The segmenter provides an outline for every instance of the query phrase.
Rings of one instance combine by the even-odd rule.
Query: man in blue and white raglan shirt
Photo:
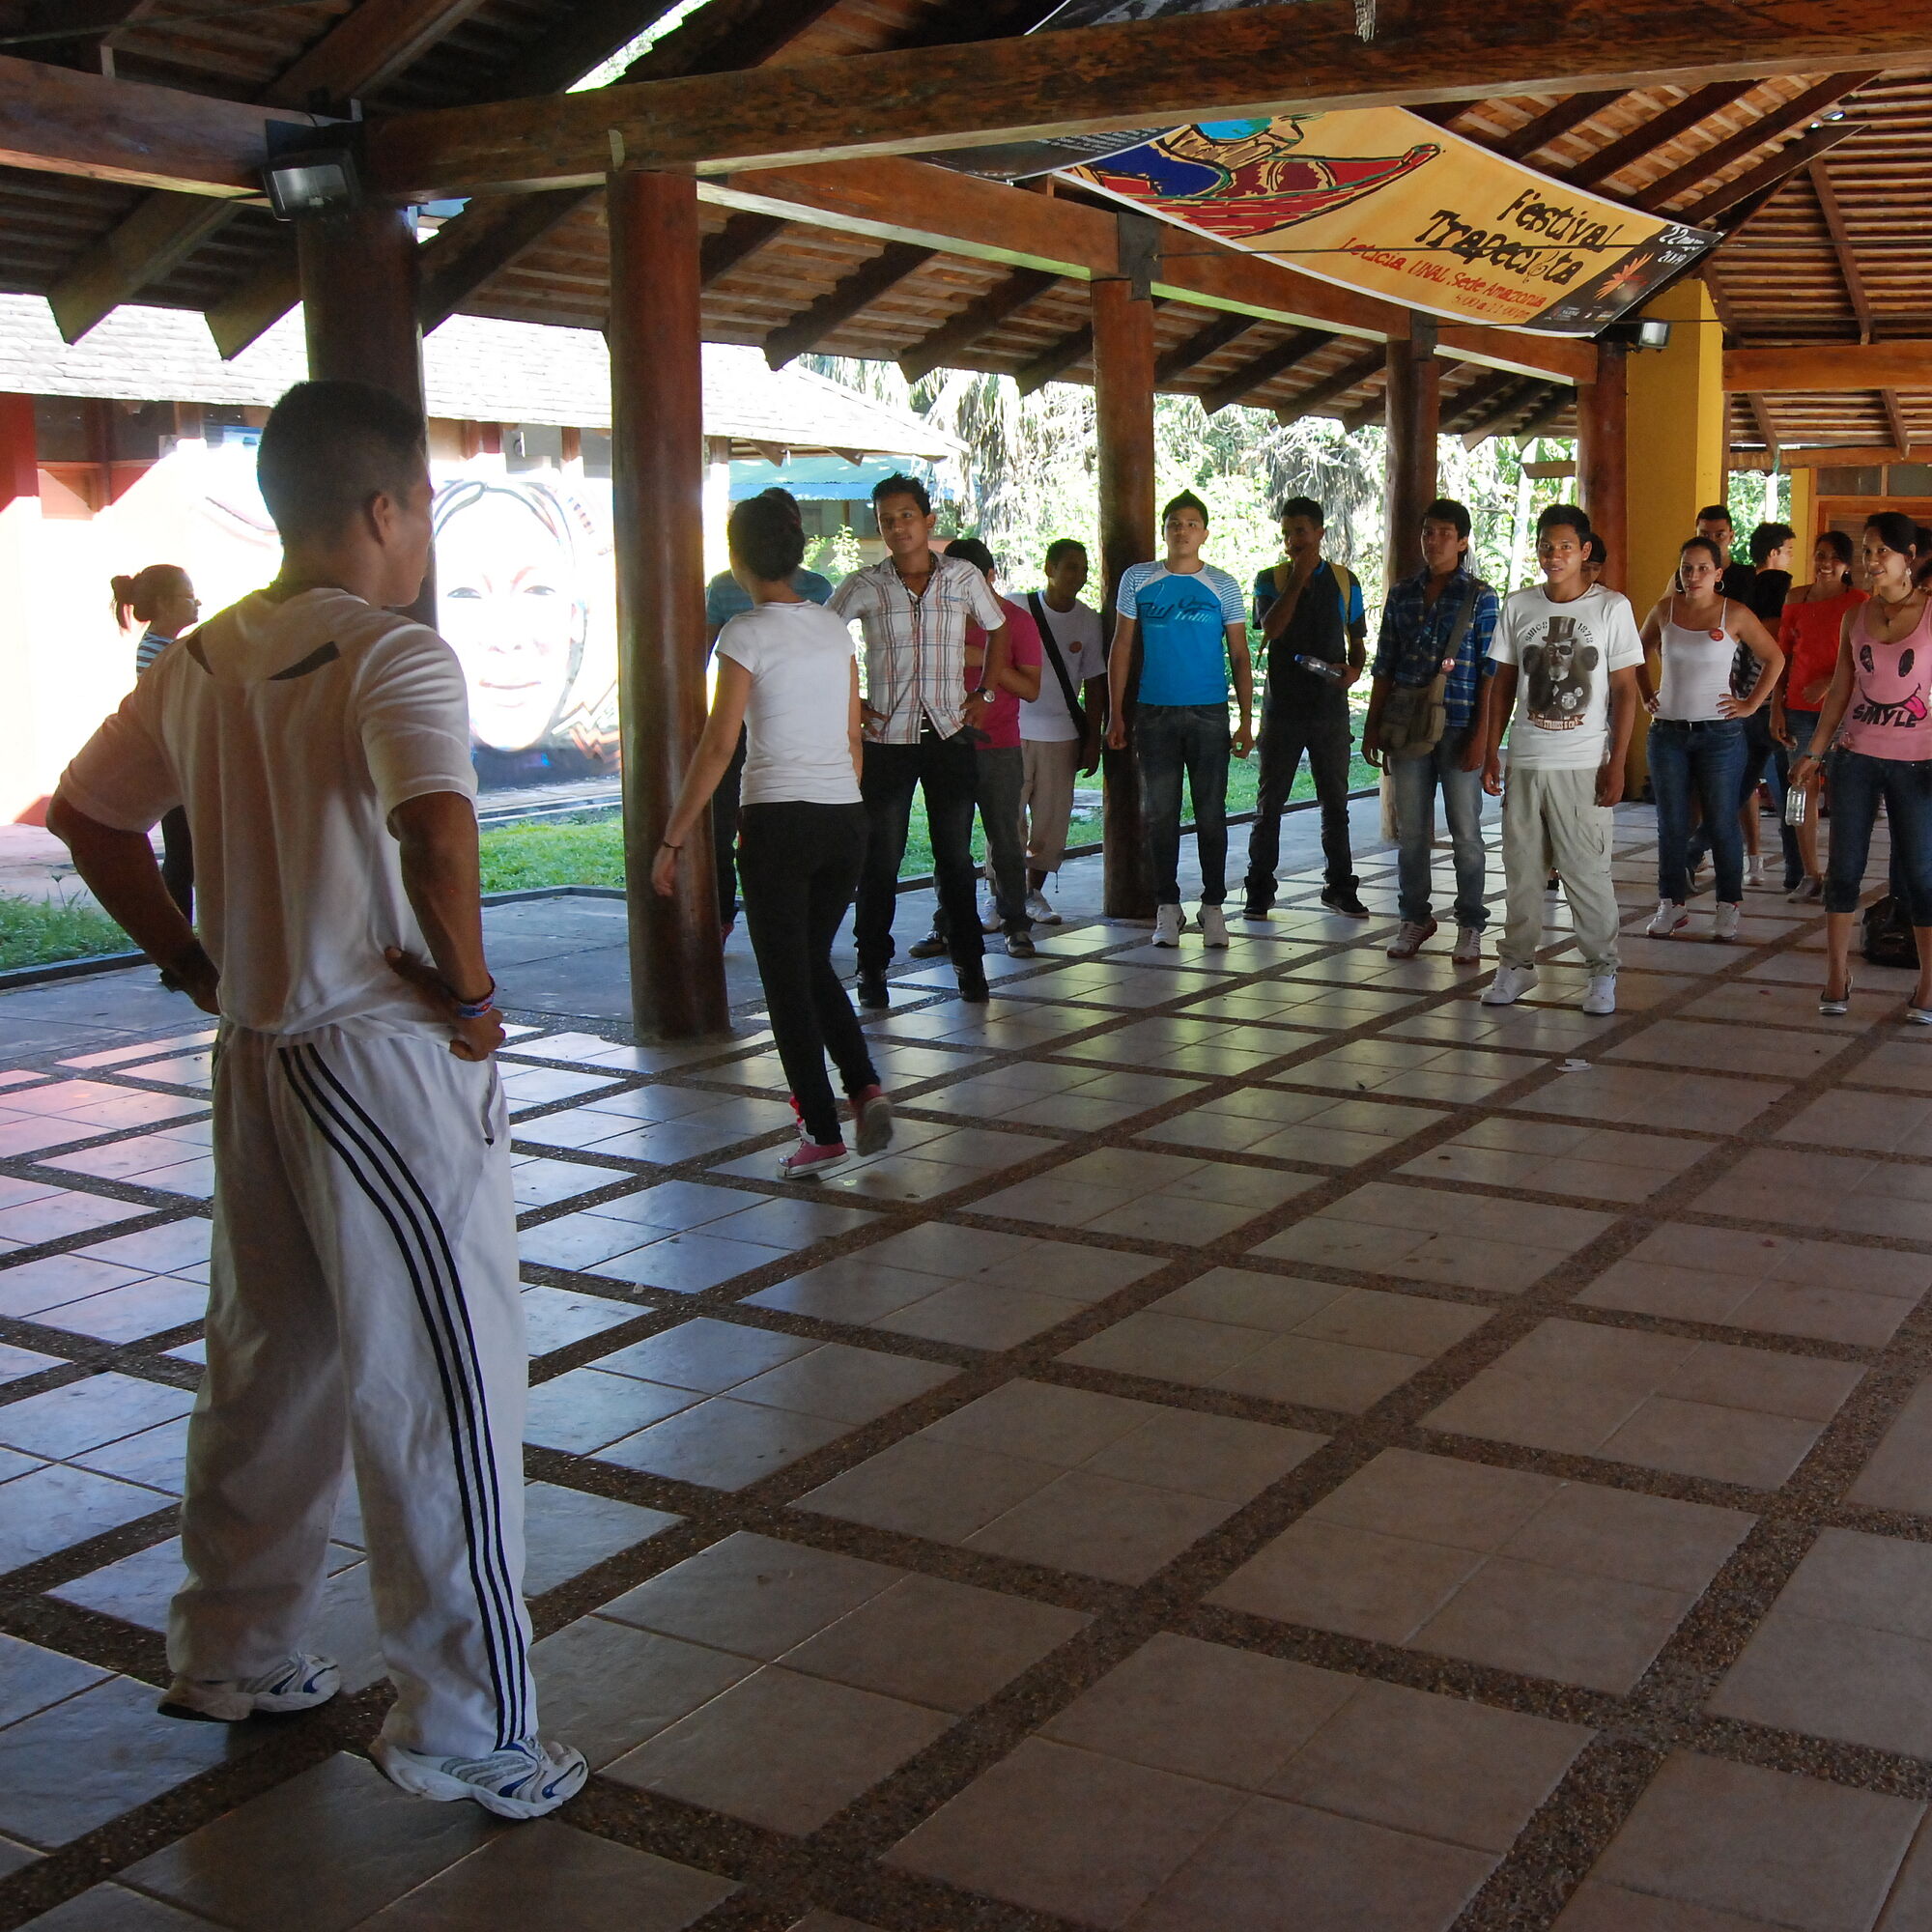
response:
[[[1191,493],[1182,493],[1163,510],[1165,559],[1129,566],[1117,590],[1118,625],[1109,661],[1110,748],[1127,746],[1126,700],[1139,641],[1139,688],[1134,707],[1132,740],[1157,906],[1154,945],[1177,947],[1183,924],[1178,875],[1183,770],[1192,799],[1201,876],[1200,929],[1206,946],[1224,949],[1229,943],[1224,914],[1227,835],[1226,808],[1230,751],[1245,759],[1251,751],[1252,673],[1242,591],[1234,578],[1199,557],[1209,527],[1207,506]],[[1230,668],[1241,719],[1231,739],[1228,700]]]

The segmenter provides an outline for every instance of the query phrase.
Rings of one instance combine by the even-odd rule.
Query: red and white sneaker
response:
[[[781,1158],[777,1166],[777,1177],[781,1180],[813,1180],[844,1164],[850,1156],[841,1139],[828,1144],[814,1143],[802,1128],[799,1143],[794,1151]]]
[[[867,1156],[883,1152],[892,1142],[894,1127],[894,1112],[891,1100],[879,1084],[873,1083],[850,1097],[856,1129],[855,1140],[857,1153]]]

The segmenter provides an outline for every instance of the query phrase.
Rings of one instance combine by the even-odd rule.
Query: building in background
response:
[[[305,372],[301,315],[294,312],[232,363],[219,359],[198,314],[125,306],[74,346],[64,345],[41,298],[0,295],[0,576],[10,591],[0,613],[0,821],[36,820],[66,758],[132,682],[134,639],[118,632],[109,610],[109,576],[161,560],[185,565],[210,611],[270,580],[279,553],[254,480],[254,449],[270,405]],[[434,482],[439,624],[462,659],[469,684],[477,770],[486,788],[574,781],[616,768],[614,582],[611,526],[609,365],[600,333],[458,315],[425,340],[425,380]],[[728,504],[780,482],[801,498],[811,552],[882,556],[870,518],[869,488],[895,469],[913,469],[942,496],[956,491],[958,445],[913,415],[795,366],[773,372],[755,349],[705,346],[706,569],[723,569]]]

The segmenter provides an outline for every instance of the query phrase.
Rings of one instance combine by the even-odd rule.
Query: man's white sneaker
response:
[[[1586,1014],[1596,1016],[1609,1015],[1616,1011],[1616,977],[1614,973],[1591,976],[1579,1009]]]
[[[1685,904],[1661,898],[1655,913],[1644,928],[1646,936],[1658,939],[1670,938],[1690,923],[1690,916]]]
[[[1719,901],[1716,908],[1711,937],[1714,941],[1727,943],[1736,941],[1740,935],[1742,903]]]
[[[1481,996],[1481,1003],[1488,1006],[1502,1006],[1514,1004],[1537,982],[1536,968],[1499,964],[1492,981]]]
[[[1203,904],[1199,909],[1198,918],[1204,948],[1219,950],[1228,948],[1231,943],[1222,906]]]
[[[1459,925],[1457,939],[1451,957],[1453,963],[1475,963],[1481,960],[1482,928]]]
[[[1001,931],[1002,923],[996,898],[992,894],[988,893],[980,899],[980,922],[983,932],[991,933]]]
[[[340,1689],[341,1677],[337,1664],[331,1660],[304,1653],[297,1654],[271,1669],[244,1680],[207,1680],[176,1675],[157,1709],[164,1715],[224,1722],[241,1722],[256,1715],[286,1715],[312,1709],[331,1699]]]
[[[1764,861],[1761,855],[1747,855],[1743,884],[1748,889],[1763,889],[1766,884],[1764,869]]]
[[[370,1747],[372,1756],[390,1780],[409,1793],[440,1802],[471,1799],[493,1814],[511,1820],[535,1819],[556,1809],[582,1788],[588,1775],[583,1754],[569,1747],[527,1739],[479,1758],[440,1758],[411,1751],[379,1735]]]
[[[1158,906],[1152,944],[1158,947],[1178,947],[1184,923],[1182,909],[1178,903]]]
[[[1062,923],[1062,916],[1054,909],[1041,891],[1036,890],[1028,892],[1025,902],[1025,910],[1030,920],[1037,924],[1056,925]]]

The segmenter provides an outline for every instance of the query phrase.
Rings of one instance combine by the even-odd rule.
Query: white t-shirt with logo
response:
[[[397,806],[437,791],[475,796],[466,683],[453,651],[433,630],[339,589],[315,589],[278,603],[258,592],[221,612],[162,655],[67,767],[58,792],[85,815],[119,831],[146,832],[177,804],[185,808],[194,845],[198,933],[220,973],[220,1011],[236,1025],[280,1036],[346,1022],[443,1034],[449,1029],[384,961],[391,945],[428,959],[428,948],[403,888],[397,841],[386,821]]]
[[[1100,614],[1077,600],[1069,611],[1057,611],[1040,593],[1039,608],[1058,646],[1075,694],[1079,696],[1086,681],[1104,675],[1105,657]],[[1043,639],[1039,699],[1020,704],[1020,728],[1023,741],[1067,741],[1080,737],[1050,662],[1046,658]],[[1025,606],[1032,615],[1034,603],[1028,599]]]
[[[719,633],[716,653],[742,666],[753,679],[745,716],[748,748],[740,790],[743,805],[795,802],[836,805],[858,803],[861,797],[848,741],[854,653],[851,632],[839,617],[812,603],[767,603],[729,620]]]
[[[1597,769],[1607,751],[1610,674],[1642,663],[1642,644],[1631,605],[1621,593],[1599,586],[1569,602],[1558,603],[1538,586],[1516,590],[1504,599],[1489,651],[1492,660],[1519,667],[1518,692],[1508,741],[1511,769]]]

